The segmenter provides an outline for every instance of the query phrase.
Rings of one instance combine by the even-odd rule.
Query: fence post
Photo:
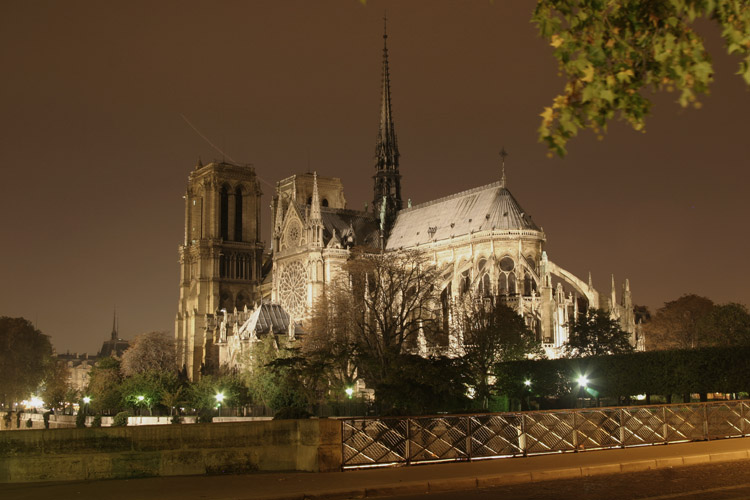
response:
[[[406,465],[410,465],[411,459],[410,443],[411,427],[411,419],[407,417],[406,421],[405,442],[405,453]]]
[[[473,445],[472,436],[473,429],[472,422],[472,416],[466,416],[467,435],[466,442],[466,451],[469,462],[472,460],[472,449]]]
[[[522,413],[521,416],[521,434],[519,437],[519,444],[522,443],[521,450],[524,457],[528,456],[527,455],[528,441],[526,433],[526,418],[527,418],[526,414]]]
[[[703,409],[703,423],[704,437],[706,440],[710,440],[709,431],[709,427],[707,409],[707,403],[702,403]]]
[[[624,409],[620,407],[619,411],[620,431],[620,437],[621,447],[625,449],[625,437],[626,435],[625,430]]]
[[[664,444],[668,444],[668,436],[669,430],[667,420],[667,415],[666,406],[662,406],[663,429],[663,440]]]
[[[745,406],[744,402],[740,401],[739,403],[740,411],[740,430],[742,435],[744,436],[745,434]]]
[[[577,454],[578,451],[578,427],[576,422],[576,418],[578,413],[578,411],[574,410],[573,413],[573,435],[572,442],[574,449]]]

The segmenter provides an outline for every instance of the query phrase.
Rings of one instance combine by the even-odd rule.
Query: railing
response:
[[[353,468],[495,458],[673,443],[750,435],[750,401],[725,401],[714,403],[700,403],[659,406],[618,407],[532,412],[434,416],[402,418],[359,418],[342,420],[343,468]]]

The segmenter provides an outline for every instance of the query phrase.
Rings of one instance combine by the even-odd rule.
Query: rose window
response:
[[[286,266],[285,266],[281,274],[280,283],[280,296],[282,304],[286,310],[296,318],[301,318],[304,314],[306,299],[306,284],[307,278],[305,269],[301,262],[296,261]]]

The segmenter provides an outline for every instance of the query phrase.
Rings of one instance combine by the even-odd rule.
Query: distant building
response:
[[[113,327],[110,335],[110,339],[103,342],[102,346],[97,356],[98,359],[109,357],[121,358],[123,354],[129,347],[129,341],[119,338],[118,330],[119,328],[119,323],[115,312],[113,319]]]

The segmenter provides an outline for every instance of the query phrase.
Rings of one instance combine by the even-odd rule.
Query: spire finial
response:
[[[501,187],[504,188],[506,187],[505,163],[505,158],[509,155],[506,151],[503,146],[499,154],[501,158],[501,173],[502,171],[501,180]]]
[[[383,37],[385,41],[386,40],[388,36],[387,33],[387,11],[384,11],[384,15],[383,19],[384,23],[384,33]]]

